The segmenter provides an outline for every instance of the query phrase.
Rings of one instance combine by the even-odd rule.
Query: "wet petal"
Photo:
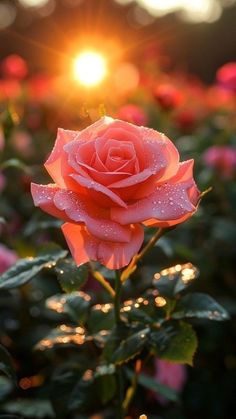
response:
[[[130,226],[131,230],[131,237],[129,242],[125,244],[115,243],[101,242],[99,246],[98,253],[98,260],[109,269],[120,269],[128,265],[132,258],[139,250],[143,242],[144,236],[144,232],[142,228],[138,225]]]
[[[107,197],[111,200],[111,204],[112,202],[122,207],[126,208],[127,205],[125,203],[120,197],[105,186],[89,178],[87,178],[77,174],[72,174],[71,177],[75,180],[82,186],[86,188],[94,190],[98,192],[102,195]]]
[[[119,241],[122,242],[129,242],[130,238],[130,233],[129,228],[122,226],[108,218],[109,212],[102,209],[85,197],[79,196],[71,191],[63,190],[59,190],[54,197],[55,206],[62,211],[64,211],[70,221],[80,223],[85,223],[89,232],[98,239],[106,241],[115,242]]]
[[[63,220],[68,221],[69,219],[65,213],[65,212],[60,210],[55,204],[54,201],[55,194],[61,189],[54,184],[44,185],[40,185],[33,183],[31,185],[31,192],[35,206],[40,207],[42,210],[55,217]]]
[[[188,213],[192,213],[195,211],[195,207],[190,200],[188,192],[193,185],[194,181],[177,184],[165,184],[156,188],[156,191],[146,198],[142,199],[131,205],[125,210],[118,208],[112,208],[111,213],[111,217],[113,220],[123,224],[137,223],[149,220],[154,218],[158,221],[164,221],[177,220]]]
[[[109,269],[120,269],[127,265],[140,248],[142,244],[144,235],[143,230],[139,225],[135,226],[130,226],[131,240],[127,243],[112,243],[100,241],[94,237],[87,231],[86,227],[70,223],[67,223],[62,226],[62,230],[73,257],[78,266],[90,260],[98,261]]]

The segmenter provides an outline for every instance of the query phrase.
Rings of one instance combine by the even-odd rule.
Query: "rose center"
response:
[[[112,147],[109,151],[109,158],[113,160],[114,161],[126,161],[131,159],[132,157],[132,153],[130,149],[128,148],[116,147]]]

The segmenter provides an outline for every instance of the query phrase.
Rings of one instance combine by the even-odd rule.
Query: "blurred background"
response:
[[[83,46],[87,47],[88,43],[98,45],[101,49],[109,47],[109,43],[114,43],[117,49],[116,54],[120,54],[130,60],[139,60],[142,52],[154,45],[158,50],[159,58],[165,61],[166,68],[173,68],[187,71],[198,76],[206,82],[213,82],[216,71],[224,62],[235,60],[236,51],[235,36],[236,4],[235,0],[141,0],[134,1],[126,0],[0,0],[0,7],[0,58],[12,53],[18,53],[28,61],[30,72],[43,71],[58,75],[63,69],[68,71],[68,64],[73,55]],[[114,55],[113,44],[111,48]]]

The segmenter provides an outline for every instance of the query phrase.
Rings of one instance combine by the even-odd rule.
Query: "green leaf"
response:
[[[111,330],[114,324],[114,308],[113,304],[106,303],[108,304],[98,304],[92,307],[89,314],[88,323],[88,328],[91,332],[92,334],[97,333],[102,330]]]
[[[54,329],[47,335],[37,344],[35,348],[39,350],[45,350],[52,349],[55,347],[76,345],[81,346],[86,342],[85,331],[82,327],[72,327],[65,325],[61,325]]]
[[[122,322],[117,325],[114,326],[110,334],[106,340],[105,346],[103,351],[102,356],[106,361],[108,363],[112,363],[112,358],[115,351],[119,346],[122,340],[123,340],[128,337],[129,333],[130,333],[130,329],[126,324]]]
[[[31,418],[39,419],[48,418],[54,418],[55,416],[50,403],[49,401],[45,399],[40,400],[30,399],[22,399],[15,401],[11,401],[5,404],[4,404],[3,408],[6,412],[11,413],[15,413],[24,415],[24,417]]]
[[[116,364],[121,364],[135,357],[144,347],[147,341],[150,330],[149,328],[145,328],[131,335],[124,340],[122,340],[119,346],[115,351],[112,356],[112,361]]]
[[[58,294],[53,296],[46,300],[46,307],[58,313],[64,313],[68,315],[71,319],[77,323],[83,323],[86,319],[89,312],[90,303],[92,298],[87,294],[81,291],[76,291],[69,294]]]
[[[62,371],[58,372],[53,376],[50,387],[50,399],[56,414],[56,418],[65,419],[68,415],[68,403],[72,392],[78,381],[78,377],[80,376],[80,371],[75,370],[71,371],[72,370]]]
[[[0,346],[0,371],[10,378],[14,380],[16,378],[11,357],[7,350],[1,345]]]
[[[68,252],[60,249],[56,251],[51,254],[44,255],[34,258],[32,257],[24,259],[19,259],[16,264],[3,274],[0,278],[0,289],[10,289],[24,285],[26,283],[36,275],[44,268],[50,268],[56,264],[58,260],[62,259],[66,256]]]
[[[108,374],[98,377],[96,380],[96,386],[98,390],[99,397],[103,405],[107,403],[111,400],[112,400],[115,395],[116,389],[116,382],[115,375]]]
[[[197,338],[196,334],[191,325],[187,323],[183,322],[172,321],[166,323],[162,326],[160,330],[152,332],[150,338],[150,342],[154,349],[158,357],[165,360],[177,363],[184,363],[192,365],[193,361],[193,357],[196,351],[197,347]]]
[[[55,269],[57,276],[59,282],[64,292],[70,293],[77,290],[84,285],[87,279],[88,275],[88,265],[84,264],[79,267],[78,268],[72,259],[66,259],[59,261]]]
[[[161,272],[154,275],[153,285],[158,291],[161,296],[168,297],[170,298],[174,296],[187,288],[198,276],[198,272],[197,268],[190,263],[188,263],[181,265],[179,264],[163,270]]]
[[[174,312],[172,313],[172,317],[176,319],[187,318],[202,318],[211,320],[222,321],[229,319],[229,316],[226,310],[219,304],[210,296],[206,294],[202,293],[189,293],[181,298],[181,300],[177,302]]]
[[[4,376],[0,376],[0,401],[2,401],[13,389],[13,384],[12,382],[9,378]]]
[[[142,373],[138,375],[138,383],[149,390],[153,391],[163,396],[167,399],[173,401],[178,401],[178,396],[176,392],[172,389],[158,382],[158,380],[157,380]],[[132,371],[128,369],[126,372],[131,381],[134,375],[133,371]]]
[[[94,387],[94,376],[92,370],[87,370],[77,384],[73,390],[69,399],[68,406],[70,410],[80,409],[83,407],[87,406],[91,406],[91,401],[95,399],[96,395],[96,390]]]

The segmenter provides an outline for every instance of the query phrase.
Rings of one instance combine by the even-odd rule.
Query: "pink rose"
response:
[[[35,205],[52,215],[66,221],[62,229],[75,261],[79,265],[91,260],[97,260],[111,269],[118,269],[127,265],[140,248],[143,242],[144,233],[142,224],[158,227],[168,227],[180,223],[190,217],[196,210],[199,193],[192,176],[193,159],[179,163],[179,154],[175,146],[165,135],[148,128],[138,127],[129,123],[105,117],[80,132],[59,129],[57,138],[53,151],[44,165],[56,184],[44,185],[32,184],[32,194]]]
[[[233,148],[229,146],[213,146],[209,148],[208,148],[204,154],[203,157],[204,160],[207,165],[216,169],[219,173],[219,174],[225,178],[232,178],[235,172],[236,166],[236,149]]]
[[[158,382],[180,393],[183,388],[187,378],[186,368],[184,365],[170,362],[163,360],[155,359],[155,377]],[[161,395],[157,395],[157,400],[162,404],[166,404],[167,400]]]
[[[13,251],[9,249],[5,246],[1,244],[0,245],[0,273],[3,273],[13,265],[14,265],[17,259],[18,259],[17,254]]]
[[[217,79],[220,85],[221,85],[227,89],[232,90],[230,91],[236,92],[236,62],[231,62],[227,63],[218,69],[216,76]]]

